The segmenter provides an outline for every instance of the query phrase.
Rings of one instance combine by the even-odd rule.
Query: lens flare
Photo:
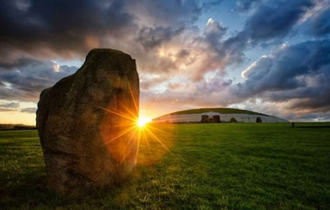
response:
[[[127,84],[130,97],[132,97],[132,102],[129,107],[128,102],[119,97],[116,99],[117,107],[113,108],[102,107],[98,107],[99,109],[104,111],[105,113],[104,121],[99,129],[104,143],[103,146],[107,146],[112,157],[114,159],[120,164],[126,164],[133,166],[137,164],[150,165],[158,161],[167,153],[171,153],[170,149],[173,143],[173,133],[168,129],[166,125],[162,126],[152,124],[151,119],[143,116],[138,116],[139,110],[137,98],[138,98],[131,89],[128,81]],[[162,130],[164,126],[166,130]]]
[[[143,117],[139,117],[138,121],[137,119],[137,124],[139,127],[143,127],[144,126],[148,123],[152,121],[151,120],[150,118]]]

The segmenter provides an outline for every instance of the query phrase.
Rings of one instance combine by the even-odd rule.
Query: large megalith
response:
[[[42,91],[38,105],[37,118],[37,127],[42,147],[49,185],[56,191],[62,193],[70,193],[82,188],[92,188],[110,185],[122,180],[127,176],[136,162],[138,147],[135,128],[139,109],[139,80],[135,62],[129,55],[122,52],[110,49],[93,49],[87,56],[84,64],[76,73],[61,80],[52,87]]]

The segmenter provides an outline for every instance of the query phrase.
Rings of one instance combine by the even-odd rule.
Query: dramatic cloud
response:
[[[212,5],[217,5],[221,1],[207,1],[202,3],[194,0],[188,1],[148,1],[140,0],[136,1],[122,0],[109,0],[95,1],[89,0],[81,1],[77,0],[67,1],[60,1],[14,0],[0,2],[0,23],[3,29],[8,29],[0,31],[0,54],[2,58],[1,62],[13,62],[18,59],[17,55],[25,57],[40,58],[51,58],[55,56],[69,59],[84,56],[91,48],[96,47],[110,45],[120,46],[119,42],[129,41],[131,47],[137,48],[137,44],[135,40],[140,40],[142,34],[146,43],[153,43],[153,37],[147,37],[156,34],[156,43],[161,43],[163,39],[167,39],[185,27],[192,24],[199,18],[200,14]]]
[[[27,57],[48,57],[57,56],[63,58],[72,58],[86,54],[91,47],[97,47],[104,37],[108,34],[115,37],[122,36],[128,28],[134,27],[133,18],[135,17],[124,10],[126,1],[117,0],[109,1],[96,1],[88,0],[84,1],[74,0],[67,2],[53,0],[49,1],[25,0],[15,0],[11,1],[1,1],[0,6],[0,23],[3,29],[0,33],[0,43],[1,47],[0,54],[2,58],[1,61],[6,60],[12,61],[18,53]]]
[[[144,25],[145,24],[155,26],[161,26],[166,27],[179,28],[185,25],[194,23],[198,18],[201,14],[204,9],[209,7],[210,4],[217,2],[218,1],[208,1],[201,5],[200,1],[196,0],[182,1],[165,0],[153,1],[147,1],[143,0],[131,1],[127,0],[127,5],[128,9],[131,13],[135,14],[138,19],[137,22]]]
[[[19,103],[11,102],[13,103],[0,104],[0,107],[3,108],[14,109],[19,108]]]
[[[219,39],[221,39],[226,32],[227,31],[227,27],[223,26],[223,24],[210,18],[207,23],[206,27],[205,34],[206,39],[210,41],[210,43],[212,43],[216,44]]]
[[[21,112],[30,113],[36,113],[37,109],[38,108],[32,107],[31,108],[27,108],[21,109]]]
[[[164,27],[149,28],[145,27],[140,30],[140,34],[136,40],[137,42],[141,43],[142,46],[147,49],[152,49],[161,45],[162,43],[170,40],[174,37],[180,34],[183,30],[183,28],[172,30],[172,28],[162,28]]]
[[[0,103],[0,111],[6,111],[4,112],[11,111],[16,111],[20,106],[20,104],[18,103],[13,102],[9,103]]]
[[[237,0],[236,5],[236,9],[235,7],[233,11],[240,13],[246,13],[250,11],[255,6],[259,4],[261,0]]]
[[[284,45],[268,56],[264,56],[247,68],[242,74],[246,81],[238,84],[237,89],[233,91],[239,98],[246,99],[253,97],[261,97],[264,101],[281,102],[286,102],[286,108],[293,110],[306,109],[323,112],[330,110],[330,99],[328,96],[330,89],[330,84],[326,81],[330,81],[330,40],[321,40],[319,41],[310,41],[291,46]]]
[[[143,92],[142,101],[167,105],[163,109],[172,109],[179,106],[182,108],[189,107],[230,106],[241,103],[246,104],[238,107],[262,112],[291,119],[303,118],[310,119],[313,113],[329,113],[330,107],[330,98],[327,96],[330,91],[330,86],[327,81],[330,81],[330,40],[321,40],[319,41],[310,41],[291,46],[287,45],[283,45],[273,50],[272,54],[263,56],[242,72],[242,76],[247,80],[241,83],[235,83],[231,80],[225,80],[220,72],[215,72],[205,77],[198,82],[190,83],[180,79],[173,83],[167,83],[165,92],[157,93]],[[317,120],[324,120],[324,117]]]
[[[300,0],[298,1],[265,1],[268,3],[261,4],[252,16],[247,21],[245,25],[244,32],[252,42],[268,41],[268,40],[284,38],[290,31],[292,28],[300,19],[304,15],[306,11],[314,5],[312,0]]]
[[[330,5],[328,5],[323,8],[311,18],[310,22],[311,32],[314,36],[320,36],[329,35],[330,33]]]
[[[198,82],[193,83],[187,82],[182,78],[175,79],[175,82],[171,82],[167,84],[164,92],[152,92],[150,91],[142,92],[141,97],[142,104],[153,104],[158,107],[161,106],[161,109],[169,111],[178,110],[187,108],[202,107],[212,107],[221,106],[225,107],[231,104],[236,103],[241,101],[234,95],[230,92],[230,89],[233,84],[233,80],[224,80],[219,72],[218,73],[214,73],[206,77],[202,80]]]
[[[55,84],[60,79],[73,73],[77,70],[77,67],[62,66],[58,66],[57,62],[51,62],[31,60],[31,62],[27,62],[21,69],[19,65],[11,71],[1,68],[0,69],[0,82],[6,85],[0,87],[0,91],[1,99],[12,100],[31,101],[35,102],[38,100],[40,92],[45,89]]]
[[[0,24],[3,30],[0,30],[0,97],[9,103],[13,101],[24,101],[37,102],[40,92],[44,89],[51,86],[62,78],[75,72],[79,66],[67,66],[61,63],[69,63],[72,59],[83,60],[89,50],[96,47],[115,48],[130,54],[136,60],[141,82],[141,108],[152,104],[163,112],[187,108],[205,106],[237,106],[276,114],[290,118],[309,116],[329,110],[329,101],[326,96],[329,87],[325,81],[329,80],[329,16],[330,4],[328,0],[239,0],[235,2],[226,0],[115,0],[85,1],[73,0],[69,1],[59,0],[40,1],[35,0],[0,1]],[[234,23],[229,16],[240,16],[239,23]],[[34,113],[34,109],[22,108],[21,111]],[[239,25],[235,31],[231,30],[231,24]],[[236,79],[241,72],[245,80]]]

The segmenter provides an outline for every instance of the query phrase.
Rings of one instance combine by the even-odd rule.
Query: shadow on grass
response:
[[[55,192],[47,186],[47,176],[41,172],[45,169],[42,167],[38,167],[38,169],[33,172],[22,175],[11,176],[10,179],[5,180],[1,180],[1,182],[5,181],[5,184],[0,184],[0,209],[36,209],[34,208],[49,209],[61,208],[68,209],[78,209],[86,207],[87,208],[91,208],[100,209],[109,207],[117,209],[122,208],[119,203],[115,201],[118,200],[118,195],[122,195],[126,192],[125,188],[129,187],[133,182],[129,180],[130,176],[120,184],[118,184],[101,188],[91,189],[79,189],[79,194],[67,195],[62,195]]]
[[[22,208],[24,205],[24,208],[35,207],[41,203],[45,203],[50,197],[55,196],[46,186],[46,175],[39,175],[39,176],[35,173],[29,173],[22,175],[10,176],[10,179],[7,179],[5,184],[3,188],[0,188],[1,206],[5,209]]]
[[[329,130],[330,126],[324,125],[312,125],[310,126],[295,126],[295,128],[314,128],[312,129],[316,128],[314,129],[324,128],[328,128]]]

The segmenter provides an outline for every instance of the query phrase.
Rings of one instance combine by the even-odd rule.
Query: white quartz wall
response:
[[[252,123],[256,123],[258,116],[262,121],[262,123],[279,123],[288,122],[288,121],[277,117],[271,116],[260,115],[246,114],[222,114],[214,112],[206,112],[208,113],[196,114],[172,115],[165,116],[153,119],[153,122],[164,123],[196,123],[201,122],[202,116],[203,115],[207,115],[212,119],[214,114],[215,115],[219,115],[220,117],[220,121],[223,122],[230,122],[231,118],[235,118],[237,122]]]

